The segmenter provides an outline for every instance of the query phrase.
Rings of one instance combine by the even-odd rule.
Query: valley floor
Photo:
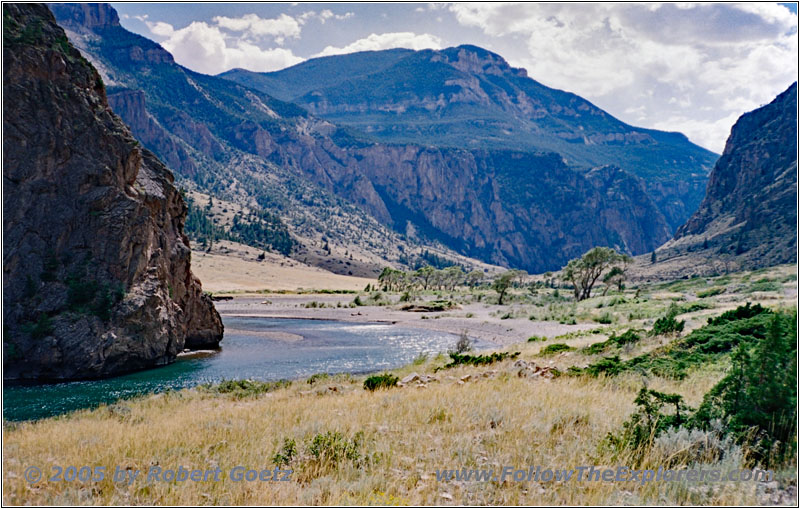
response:
[[[448,299],[460,308],[420,314],[399,310],[399,295],[361,292],[358,299],[368,306],[352,305],[356,295],[264,295],[240,297],[216,303],[223,314],[329,318],[358,321],[381,320],[480,337],[496,342],[500,351],[520,352],[519,357],[484,365],[440,369],[448,360],[444,355],[420,359],[391,373],[402,379],[414,373],[403,386],[371,392],[363,389],[364,376],[321,375],[280,387],[221,389],[199,388],[150,396],[36,422],[4,423],[3,464],[3,504],[72,504],[273,505],[340,504],[344,505],[467,504],[576,505],[649,504],[752,505],[797,503],[795,466],[777,473],[774,482],[666,483],[550,481],[497,482],[437,480],[437,470],[486,468],[500,474],[503,467],[569,469],[585,466],[617,467],[619,462],[602,445],[607,433],[617,433],[636,407],[633,402],[643,384],[658,391],[680,394],[695,409],[728,368],[726,360],[694,369],[682,380],[631,372],[612,377],[566,376],[548,378],[546,369],[588,365],[600,358],[579,349],[629,328],[650,328],[672,303],[680,306],[689,331],[706,323],[706,318],[751,301],[778,309],[796,309],[796,266],[783,266],[761,271],[655,284],[574,303],[559,300],[550,289],[515,293],[503,307],[492,302],[492,292],[425,294],[418,300]],[[26,482],[26,468],[35,465],[51,476],[53,467],[72,465],[140,470],[140,477],[129,485],[108,479],[99,482]],[[165,469],[222,469],[222,481],[146,482],[147,472],[154,466]],[[238,465],[257,470],[280,467],[293,469],[289,482],[234,482],[225,476]],[[645,336],[636,344],[618,351],[624,359],[663,346],[670,338]],[[543,349],[558,342],[576,349],[547,356]],[[728,469],[740,466],[734,456],[724,464],[704,465]],[[534,376],[524,365],[546,368]],[[545,336],[529,343],[528,335]]]

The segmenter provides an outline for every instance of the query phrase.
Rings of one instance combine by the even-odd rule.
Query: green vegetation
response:
[[[706,298],[715,296],[721,294],[725,292],[726,288],[721,286],[713,287],[705,290],[699,291],[696,294],[698,298]]]
[[[374,375],[367,378],[364,382],[363,387],[365,390],[374,391],[378,389],[395,387],[399,381],[399,378],[388,373],[386,373],[379,375]]]
[[[197,242],[203,247],[207,247],[220,240],[227,240],[237,242],[261,249],[268,249],[286,255],[290,254],[295,242],[291,237],[286,226],[278,216],[264,210],[252,212],[242,218],[238,215],[234,215],[229,231],[217,225],[209,218],[210,208],[213,201],[209,200],[207,208],[200,208],[195,204],[193,199],[184,194],[184,199],[187,205],[187,215],[184,230],[191,239]]]
[[[764,313],[768,320],[766,336],[754,342],[739,344],[732,355],[732,369],[705,397],[693,420],[693,424],[704,429],[709,427],[714,419],[723,419],[736,442],[745,446],[751,460],[770,465],[781,464],[796,455],[797,390],[797,343],[796,314]]]
[[[709,319],[709,324],[693,331],[685,337],[674,340],[669,344],[626,361],[620,360],[619,356],[607,357],[591,365],[584,370],[574,369],[570,372],[576,374],[584,372],[596,376],[602,373],[611,375],[630,370],[649,372],[662,377],[678,379],[685,378],[691,369],[716,361],[722,356],[728,354],[740,344],[752,344],[766,337],[768,324],[774,312],[760,306],[751,306],[747,304],[714,319]]]
[[[446,369],[455,367],[461,365],[468,365],[475,366],[491,364],[507,359],[516,359],[520,354],[520,352],[508,353],[510,352],[493,352],[486,355],[480,354],[482,355],[461,354],[456,352],[450,352],[451,361],[440,369]]]
[[[612,283],[621,288],[624,282],[626,268],[633,261],[630,256],[618,253],[611,248],[601,247],[595,247],[587,252],[580,258],[571,260],[562,271],[562,278],[573,286],[575,300],[580,301],[590,298],[593,287],[606,270],[610,271],[606,274],[607,284],[606,290]]]
[[[540,355],[546,356],[550,355],[554,355],[563,352],[571,351],[575,350],[575,348],[563,343],[554,343],[547,346],[540,351]]]
[[[688,418],[687,414],[691,409],[684,404],[681,395],[664,393],[642,387],[634,401],[639,408],[623,425],[622,430],[619,434],[609,433],[606,437],[603,445],[608,446],[618,455],[625,451],[629,451],[633,454],[634,467],[640,466],[641,461],[652,445],[653,440],[662,432],[672,427],[679,427],[687,422]],[[665,406],[669,409],[666,414],[662,412]]]
[[[588,354],[597,354],[613,347],[621,347],[638,342],[641,338],[637,329],[630,329],[619,336],[617,336],[615,331],[608,339],[608,340],[590,345],[582,349],[582,352]]]
[[[257,396],[283,388],[287,387],[291,385],[291,381],[286,380],[282,380],[271,382],[266,382],[250,380],[224,380],[218,384],[204,384],[199,387],[208,392],[229,395],[236,399],[242,399]]]
[[[603,443],[618,456],[626,452],[637,467],[653,447],[659,436],[668,431],[673,434],[680,428],[701,430],[708,433],[722,424],[721,433],[743,448],[745,466],[781,467],[796,461],[797,443],[797,347],[796,312],[791,314],[763,311],[754,315],[720,321],[703,329],[722,327],[730,334],[732,325],[740,325],[737,334],[749,331],[750,339],[740,340],[731,356],[732,366],[727,375],[706,394],[701,405],[696,411],[685,405],[680,395],[663,393],[642,387],[635,401],[639,408],[629,419],[618,434],[610,433]],[[739,307],[739,315],[751,315],[753,307]],[[722,330],[705,330],[706,335],[721,335]]]
[[[656,320],[650,333],[651,336],[668,335],[679,335],[683,330],[685,326],[685,321],[680,321],[676,320],[676,316],[680,313],[680,308],[673,303],[668,310],[666,315]]]

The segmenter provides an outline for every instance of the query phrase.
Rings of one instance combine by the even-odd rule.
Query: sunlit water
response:
[[[379,324],[361,324],[323,320],[279,319],[252,317],[224,317],[226,330],[221,351],[202,358],[181,358],[167,366],[102,380],[30,386],[5,386],[3,392],[3,417],[7,420],[38,419],[138,395],[188,387],[229,379],[277,380],[302,378],[317,373],[364,373],[397,367],[408,363],[421,354],[435,354],[452,348],[458,338],[451,334]],[[488,343],[477,343],[477,348],[488,347]]]

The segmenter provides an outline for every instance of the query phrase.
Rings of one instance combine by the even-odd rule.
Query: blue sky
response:
[[[545,85],[577,93],[632,125],[682,132],[699,145],[721,153],[731,126],[741,114],[768,102],[797,79],[798,44],[796,4],[749,3],[541,4],[346,4],[113,3],[124,27],[159,42],[174,55],[177,62],[199,72],[214,74],[236,67],[260,71],[277,70],[316,56],[397,47],[440,48],[469,43],[492,50]]]

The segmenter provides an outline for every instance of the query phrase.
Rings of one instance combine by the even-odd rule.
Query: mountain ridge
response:
[[[76,21],[89,6],[53,5],[54,13],[82,49],[107,76],[112,97],[121,92],[119,104],[146,110],[153,123],[139,121],[121,105],[123,118],[152,131],[141,133],[143,141],[165,138],[158,126],[176,143],[163,148],[149,141],[165,160],[177,159],[181,164],[176,171],[202,189],[280,213],[296,232],[303,229],[320,242],[322,237],[344,242],[348,236],[373,253],[384,253],[390,263],[398,263],[405,255],[392,246],[406,242],[439,242],[457,251],[480,245],[493,247],[478,250],[483,260],[538,271],[555,269],[599,243],[636,253],[651,249],[669,238],[670,231],[661,209],[647,206],[650,195],[640,190],[636,191],[647,198],[627,197],[623,214],[600,198],[609,191],[595,186],[612,184],[606,179],[587,180],[588,169],[576,173],[561,163],[553,165],[547,155],[529,154],[524,172],[514,166],[513,151],[489,150],[494,155],[485,159],[483,152],[449,147],[428,149],[423,145],[366,140],[359,132],[307,113],[304,109],[229,80],[195,73],[174,63],[156,43],[112,25],[90,30]],[[493,222],[511,213],[505,193],[469,190],[487,219],[475,225],[456,226],[472,213],[472,205],[462,200],[446,208],[415,204],[405,212],[396,206],[408,192],[385,187],[387,176],[398,168],[412,171],[394,183],[402,187],[426,179],[440,184],[429,192],[449,199],[449,178],[465,182],[477,175],[476,160],[502,162],[509,167],[492,167],[492,174],[513,174],[533,190],[541,183],[540,192],[558,185],[557,175],[580,181],[580,193],[568,194],[555,210],[547,210],[536,202],[526,203],[513,228],[504,236]],[[571,227],[575,218],[559,212],[576,205],[587,227],[578,229]],[[320,218],[336,217],[346,207],[354,207],[337,231],[337,224]],[[374,218],[400,233],[385,231],[368,222]],[[340,204],[310,215],[301,210],[316,210],[325,203]],[[624,172],[614,172],[614,179],[639,179]],[[356,210],[369,210],[370,216],[355,220]],[[608,222],[595,224],[592,219],[598,215],[608,217]],[[374,242],[364,238],[364,231],[384,240]],[[143,90],[144,100],[139,102],[131,90]],[[432,168],[427,161],[438,157],[440,167]],[[381,165],[375,168],[365,167],[365,159]],[[436,176],[444,170],[450,174],[445,179]],[[646,208],[636,211],[632,203],[638,203]],[[186,155],[180,156],[176,147],[182,147]],[[504,185],[513,194],[514,184]],[[425,230],[424,239],[414,235]],[[289,192],[268,191],[282,188]],[[190,164],[181,160],[188,155]]]
[[[621,121],[576,94],[547,87],[529,77],[524,69],[513,68],[499,55],[472,44],[438,50],[385,50],[315,58],[280,71],[261,73],[239,70],[227,71],[220,76],[296,103],[315,115],[358,130],[367,140],[418,144],[441,147],[501,149],[556,152],[563,155],[568,165],[583,170],[611,163],[646,180],[649,192],[674,230],[685,221],[702,200],[707,174],[716,158],[715,154],[691,143],[683,134],[636,127]]]

